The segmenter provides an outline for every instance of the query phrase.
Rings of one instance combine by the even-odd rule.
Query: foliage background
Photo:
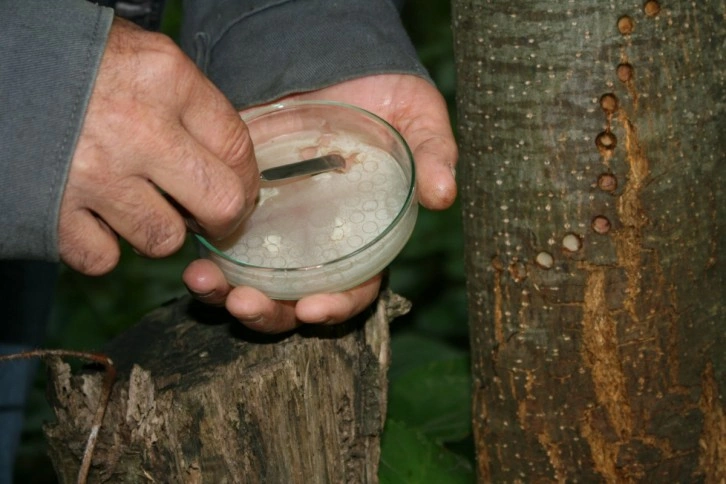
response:
[[[382,442],[381,483],[474,483],[474,452],[471,434],[469,355],[463,260],[463,242],[459,208],[457,204],[449,210],[435,213],[422,210],[411,241],[391,266],[390,282],[393,290],[413,301],[412,313],[393,322],[388,418]],[[157,306],[185,292],[180,275],[187,262],[197,255],[192,242],[188,241],[183,250],[168,259],[152,260],[139,257],[125,246],[119,267],[109,275],[98,278],[85,277],[63,268],[60,275],[56,300],[46,347],[90,350],[98,348]],[[449,104],[452,120],[456,119],[454,111],[455,82],[449,0],[411,0],[406,3],[403,19],[424,63]],[[45,376],[40,372],[30,399],[25,428],[17,469],[17,483],[56,483],[51,465],[45,454],[42,424],[54,418],[44,399]],[[168,0],[163,30],[172,35],[179,28],[180,0]]]

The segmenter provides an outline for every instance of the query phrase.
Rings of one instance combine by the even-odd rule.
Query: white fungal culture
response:
[[[243,263],[272,268],[300,268],[319,265],[345,256],[371,242],[385,230],[402,209],[408,188],[403,172],[392,156],[382,150],[349,140],[341,139],[335,145],[316,152],[314,156],[321,156],[327,152],[341,153],[348,163],[345,172],[329,172],[309,177],[272,182],[263,182],[260,193],[260,203],[235,238],[232,245],[222,250],[224,254]],[[279,152],[311,152],[310,143],[296,140],[259,149],[256,154],[261,170],[265,161],[280,159]]]
[[[413,182],[413,167],[410,153],[393,129],[367,113],[354,110],[350,115],[365,117],[355,128],[337,129],[335,121],[311,123],[317,128],[281,136],[272,136],[255,143],[255,153],[260,170],[328,154],[340,154],[346,161],[346,169],[273,182],[262,182],[258,203],[253,213],[234,234],[213,246],[202,239],[203,244],[209,249],[208,256],[221,267],[231,284],[250,285],[277,299],[297,299],[308,294],[345,290],[361,283],[380,272],[401,250],[411,234],[417,213]],[[357,132],[368,125],[380,136],[379,130],[391,138],[380,141],[367,132]],[[346,110],[342,105],[322,105],[321,109]],[[254,123],[250,128],[254,138]]]

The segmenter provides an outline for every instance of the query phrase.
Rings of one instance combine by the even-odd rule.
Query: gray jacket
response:
[[[0,259],[19,259],[58,260],[58,214],[67,174],[112,20],[113,11],[81,0],[0,0],[0,169]],[[408,73],[427,77],[400,22],[396,3],[390,0],[184,0],[185,13],[180,40],[183,48],[238,108],[273,100],[291,92],[313,90],[349,79],[375,73]]]

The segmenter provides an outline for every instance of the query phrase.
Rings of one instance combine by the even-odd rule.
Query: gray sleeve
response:
[[[384,73],[408,73],[429,79],[402,25],[396,3],[388,0],[186,0],[181,40],[182,47],[238,108],[270,101],[290,93],[313,90],[365,75]]]
[[[0,0],[0,151],[0,165],[2,185],[0,192],[0,259],[30,258],[52,261],[58,259],[58,214],[68,170],[112,20],[112,11],[81,0]]]

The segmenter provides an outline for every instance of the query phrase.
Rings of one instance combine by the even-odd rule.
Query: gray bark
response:
[[[726,39],[725,2],[721,0],[691,2],[626,0],[562,2],[519,0],[456,0],[453,11],[458,82],[457,106],[461,157],[460,162],[474,377],[474,426],[480,481],[724,482],[726,478],[726,360],[724,346],[726,327],[724,268],[726,209],[724,204]]]

